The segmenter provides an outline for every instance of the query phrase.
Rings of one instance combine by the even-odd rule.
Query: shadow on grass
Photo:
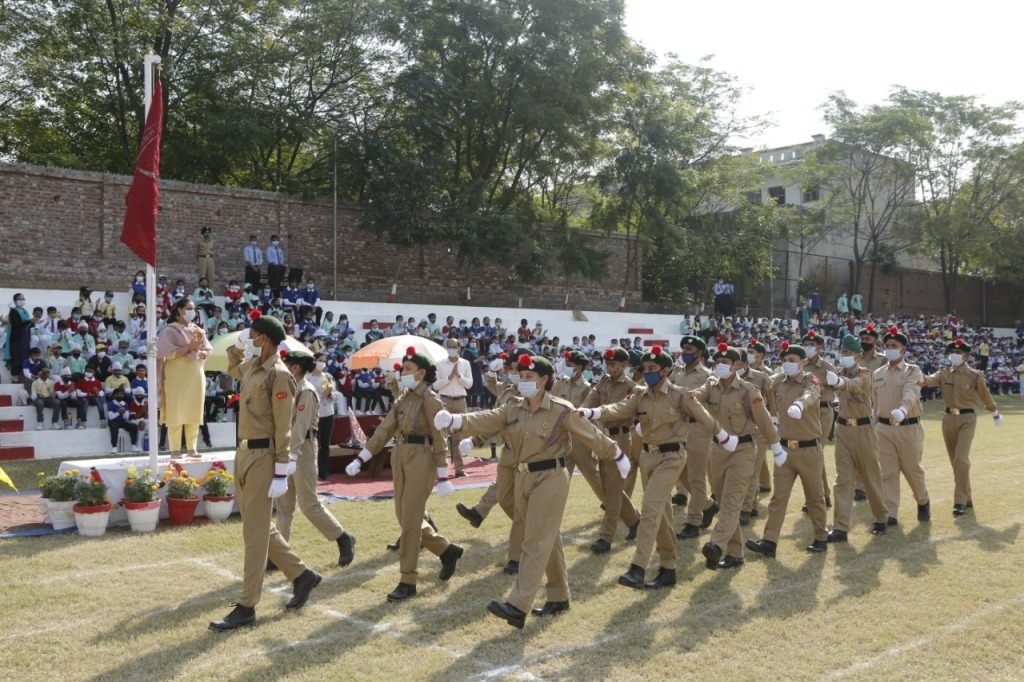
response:
[[[974,539],[982,550],[995,553],[1004,551],[1015,544],[1021,529],[1021,523],[1017,522],[1004,530],[997,530],[978,521],[972,512],[974,510],[968,510],[968,514],[957,520],[956,525],[965,539]]]

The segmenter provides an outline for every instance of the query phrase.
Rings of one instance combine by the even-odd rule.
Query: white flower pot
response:
[[[75,506],[74,510],[74,514],[79,534],[83,536],[96,537],[104,535],[106,529],[108,524],[110,508],[110,504],[106,504],[95,507],[87,507]]]
[[[47,500],[47,504],[49,516],[49,521],[55,530],[64,530],[76,527],[76,521],[73,509],[77,501],[59,501]]]
[[[132,531],[141,533],[154,531],[158,523],[161,506],[161,500],[157,499],[150,502],[140,503],[133,503],[127,502],[124,504],[127,514],[130,526]]]
[[[221,498],[218,497],[204,496],[204,508],[206,517],[211,521],[217,522],[221,522],[225,520],[231,515],[234,505],[234,500],[233,496]]]

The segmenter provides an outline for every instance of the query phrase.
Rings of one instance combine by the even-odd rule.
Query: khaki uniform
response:
[[[523,612],[528,612],[542,583],[542,576],[546,575],[547,601],[568,601],[570,596],[560,528],[569,489],[569,475],[564,463],[572,446],[570,438],[596,453],[599,459],[611,459],[617,455],[617,445],[579,415],[575,405],[545,392],[536,410],[532,412],[525,398],[511,398],[503,405],[492,410],[463,415],[461,436],[482,435],[500,432],[513,454],[516,467],[515,480],[515,516],[523,522],[524,536],[518,574],[506,601]]]
[[[395,441],[391,456],[393,476],[395,512],[401,529],[399,555],[401,583],[416,585],[419,550],[421,546],[439,557],[451,543],[428,524],[425,517],[426,502],[437,480],[437,468],[447,466],[447,438],[433,427],[434,415],[443,408],[441,401],[425,382],[420,382],[415,388],[401,392],[375,432],[365,445],[367,450],[376,455],[393,437]]]
[[[710,457],[711,487],[719,501],[720,511],[710,537],[711,542],[724,550],[728,556],[743,558],[743,540],[739,517],[754,469],[757,450],[753,441],[756,430],[770,435],[769,443],[778,442],[764,398],[755,386],[735,376],[727,384],[715,375],[694,392],[695,397],[722,426],[728,433],[737,436],[741,441],[732,453],[716,442],[712,444]]]
[[[818,404],[822,432],[819,438],[823,449],[831,433],[835,416],[833,402],[836,396],[835,390],[827,384],[826,375],[828,371],[836,372],[836,367],[831,363],[823,359],[819,354],[806,362],[805,371],[813,375],[818,381],[822,390],[821,397]],[[823,467],[823,481],[822,479],[824,494],[827,501],[830,497],[831,492],[827,476],[827,467]]]
[[[821,432],[820,411],[815,408],[821,397],[821,386],[813,375],[805,372],[792,378],[780,373],[774,377],[771,389],[778,412],[780,441],[788,456],[783,466],[774,468],[774,486],[763,534],[765,540],[778,543],[792,488],[798,477],[801,481],[815,540],[825,541],[827,537],[824,492],[820,483],[824,466],[824,461],[820,438]],[[800,419],[792,419],[786,410],[797,400],[804,406]]]
[[[965,505],[972,500],[970,481],[970,450],[975,432],[977,418],[973,408],[981,402],[989,413],[997,410],[983,373],[964,365],[955,368],[945,367],[925,378],[925,386],[942,388],[942,398],[946,408],[942,423],[943,437],[954,475],[954,504]]]
[[[636,426],[640,423],[634,418],[633,425],[633,433],[630,440],[630,448],[628,452],[631,463],[631,468],[629,473],[623,483],[623,489],[625,494],[631,498],[635,488],[635,484],[638,476],[640,460],[643,452],[643,438],[636,431]],[[640,387],[645,387],[646,384],[642,376],[631,378],[634,382],[634,390]]]
[[[713,432],[707,430],[695,419],[691,417],[689,434],[686,446],[686,461],[679,480],[678,488],[689,493],[686,522],[694,526],[700,527],[703,521],[703,511],[714,503],[708,498],[707,483],[707,469]],[[698,364],[695,368],[682,367],[675,370],[669,377],[670,382],[688,391],[698,389],[714,374],[703,364]]]
[[[870,378],[874,371],[888,363],[884,356],[872,350],[870,358],[865,352],[858,361],[858,366],[865,369]],[[863,490],[863,486],[860,481],[856,472],[854,472],[853,486],[855,490]]]
[[[764,434],[759,427],[753,434],[756,453],[754,468],[743,503],[742,511],[751,512],[756,506],[758,488],[771,488],[771,470],[766,460],[768,449],[769,439],[777,436],[777,431],[773,424],[770,430]],[[758,369],[749,368],[743,379],[754,386],[762,396],[766,408],[771,416],[777,415],[773,402],[773,394],[770,389],[773,375],[766,368]]]
[[[906,478],[916,502],[920,506],[930,501],[925,482],[925,474],[921,464],[924,441],[923,425],[919,422],[922,412],[920,389],[924,384],[924,377],[920,368],[901,360],[897,365],[887,364],[872,374],[873,400],[878,420],[875,426],[879,443],[879,459],[886,505],[890,516],[897,517],[900,499],[900,473]],[[906,420],[915,422],[892,425],[891,410],[902,407],[906,412]]]
[[[856,365],[848,369],[841,369],[839,374],[845,381],[844,385],[836,390],[840,406],[835,437],[835,450],[836,474],[834,492],[834,529],[846,532],[850,530],[855,480],[859,482],[867,496],[875,523],[886,523],[889,513],[884,499],[878,455],[878,439],[873,426],[871,376],[864,368]]]
[[[288,492],[277,499],[277,526],[281,536],[288,540],[297,502],[300,511],[327,540],[335,541],[344,533],[344,529],[332,514],[323,505],[316,491],[318,443],[318,428],[319,395],[307,377],[298,384],[292,423],[290,446],[291,456],[296,458],[296,471],[291,477]]]
[[[603,489],[599,472],[597,466],[588,450],[581,444],[573,444],[571,450],[571,457],[567,464],[570,478],[577,467],[598,499],[604,502]],[[569,402],[577,408],[582,406],[591,390],[591,386],[580,374],[571,379],[566,377],[559,378],[554,383],[551,394]]]
[[[211,287],[215,286],[214,245],[212,238],[208,240],[200,238],[196,246],[197,272],[197,281],[203,278],[207,279]]]
[[[644,449],[640,459],[640,472],[644,493],[634,555],[631,563],[646,569],[656,545],[662,569],[676,569],[676,538],[672,524],[673,520],[671,498],[673,487],[678,481],[687,459],[686,445],[692,436],[691,418],[701,425],[705,433],[717,433],[720,427],[716,421],[690,393],[666,380],[661,380],[654,389],[638,386],[628,398],[616,404],[602,407],[602,420],[613,423],[640,420]]]
[[[305,571],[306,567],[274,525],[272,518],[273,501],[267,494],[274,475],[274,464],[286,464],[289,459],[292,415],[296,386],[296,381],[276,352],[262,364],[258,356],[245,361],[243,352],[232,345],[228,349],[228,374],[240,382],[237,433],[239,440],[235,464],[235,487],[241,515],[244,546],[243,590],[236,604],[252,608],[259,602],[268,557],[291,582]],[[250,447],[250,440],[269,439],[269,447]]]
[[[613,461],[604,461],[597,463],[603,492],[602,499],[605,509],[598,537],[610,543],[613,538],[620,518],[627,527],[633,526],[639,519],[639,513],[624,490],[624,481]],[[620,378],[614,379],[609,375],[602,377],[593,387],[581,406],[591,408],[622,401],[633,391],[636,384],[624,374]],[[616,443],[622,452],[630,453],[633,430],[633,423],[630,419],[609,422],[606,418],[602,420],[606,432]]]

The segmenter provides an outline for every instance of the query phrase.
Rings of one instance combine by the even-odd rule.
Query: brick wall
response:
[[[0,164],[0,230],[6,247],[0,251],[0,286],[73,289],[86,283],[94,289],[125,290],[142,262],[119,241],[130,177],[15,164]],[[158,232],[158,272],[196,286],[195,246],[202,225],[211,225],[217,250],[215,291],[219,293],[229,278],[243,279],[242,251],[250,234],[257,234],[261,248],[267,246],[271,234],[279,234],[289,266],[303,267],[304,273],[316,277],[323,296],[328,297],[333,283],[333,215],[331,201],[301,199],[275,193],[191,184],[162,180]],[[520,295],[507,287],[508,270],[485,262],[460,266],[444,245],[412,248],[402,253],[357,227],[361,211],[359,204],[342,203],[338,212],[338,300],[386,301],[393,281],[398,281],[398,301],[455,304],[465,301],[466,287],[472,287],[473,304],[517,307]],[[545,281],[521,293],[524,307],[562,308],[568,293],[568,307],[614,311],[621,295],[625,264],[625,237],[594,234],[612,254],[606,281],[564,280],[554,272]],[[639,277],[635,277],[627,293],[627,306],[640,303]]]

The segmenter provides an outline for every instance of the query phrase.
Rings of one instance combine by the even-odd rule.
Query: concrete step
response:
[[[23,460],[34,459],[34,448],[30,446],[0,446],[0,461]]]
[[[8,419],[0,418],[0,433],[6,433],[19,432],[25,430],[25,421],[20,417],[16,418],[12,418]]]
[[[27,458],[45,459],[77,457],[95,455],[110,455],[110,430],[98,426],[93,428],[65,430],[49,430],[49,422],[45,422],[46,429],[41,431],[33,430],[4,434],[4,446],[34,450]],[[235,422],[209,423],[211,439],[214,448],[235,448]],[[199,444],[202,448],[201,436]]]
[[[13,405],[13,396],[6,394],[0,394],[0,407],[8,407]]]

